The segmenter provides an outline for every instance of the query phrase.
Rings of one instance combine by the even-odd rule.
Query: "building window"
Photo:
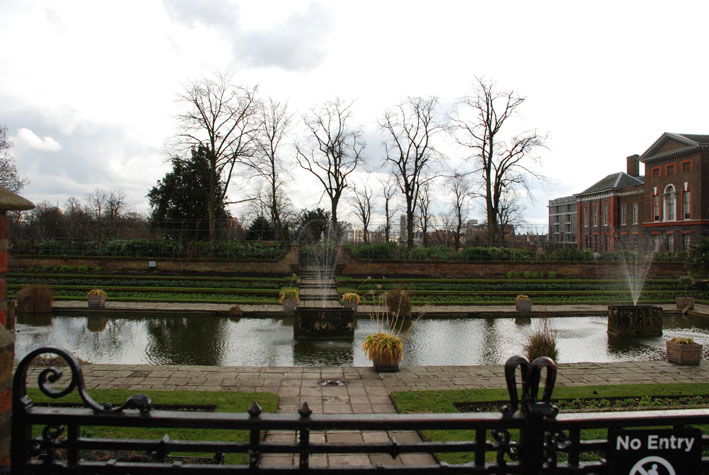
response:
[[[603,226],[607,226],[608,224],[608,204],[603,204],[602,209],[602,224]]]
[[[585,228],[588,228],[589,226],[589,208],[587,207],[583,207],[582,210],[583,224]]]
[[[664,212],[663,221],[675,221],[676,211],[676,207],[675,190],[674,186],[670,184],[665,187],[664,194]]]
[[[667,237],[667,241],[668,251],[673,252],[674,252],[675,248],[674,234],[668,234]]]
[[[593,205],[592,208],[593,226],[596,227],[598,226],[599,220],[598,211],[598,207],[597,205]]]
[[[659,221],[660,219],[660,204],[659,197],[660,196],[657,195],[653,196],[653,211],[654,221]]]
[[[625,226],[627,223],[627,207],[626,205],[622,205],[620,211],[620,225]]]
[[[637,226],[638,222],[639,208],[639,204],[637,203],[633,203],[632,208],[632,224]]]
[[[674,175],[674,165],[668,165],[666,168],[666,174],[667,176],[671,176]]]
[[[557,224],[559,223],[559,217],[557,214],[554,218],[554,223]]]
[[[658,167],[656,167],[652,169],[652,177],[655,178],[659,177],[660,175],[660,168]]]
[[[691,193],[689,190],[685,191],[684,190],[683,199],[683,207],[684,219],[690,219],[691,217]]]
[[[691,245],[691,235],[689,234],[683,234],[683,246],[684,250],[689,250],[689,249]]]
[[[691,163],[690,161],[686,161],[681,163],[681,169],[682,173],[688,173],[691,169]]]
[[[655,234],[654,236],[653,234],[653,247],[655,252],[657,252],[661,251],[661,237],[659,234]]]

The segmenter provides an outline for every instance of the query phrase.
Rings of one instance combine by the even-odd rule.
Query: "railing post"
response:
[[[556,364],[549,357],[539,357],[530,363],[524,356],[513,356],[505,364],[505,375],[511,404],[502,409],[503,415],[507,417],[520,416],[523,420],[518,448],[519,461],[524,474],[543,474],[545,459],[545,431],[548,420],[554,420],[559,410],[550,402],[556,378]],[[546,376],[544,389],[541,399],[538,400],[541,372],[546,367]],[[522,386],[522,393],[520,399],[517,388],[516,371],[520,367]]]
[[[519,446],[520,462],[524,469],[524,474],[541,474],[543,469],[544,461],[544,416],[537,414],[526,414],[524,420],[524,425],[520,432],[520,444]]]

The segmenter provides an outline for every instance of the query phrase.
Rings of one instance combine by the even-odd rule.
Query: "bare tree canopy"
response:
[[[14,192],[21,190],[28,182],[20,177],[17,171],[15,161],[12,152],[12,144],[9,140],[7,132],[7,126],[0,124],[0,185]]]
[[[288,105],[269,98],[268,100],[259,104],[258,110],[259,120],[255,154],[247,159],[247,163],[264,182],[263,194],[259,193],[261,204],[268,209],[271,222],[279,238],[283,238],[283,216],[286,199],[284,192],[285,183],[282,177],[283,165],[279,150],[292,125],[292,119],[288,111]]]
[[[384,113],[380,126],[385,132],[387,138],[385,142],[386,161],[391,164],[400,190],[404,194],[406,206],[407,247],[413,248],[414,224],[414,218],[419,198],[420,188],[427,178],[426,173],[431,161],[438,156],[431,142],[432,137],[440,130],[440,126],[435,119],[435,111],[439,101],[435,98],[410,97],[393,109]]]
[[[355,215],[363,225],[363,240],[365,243],[369,242],[369,225],[371,220],[372,208],[372,198],[373,194],[372,189],[365,184],[359,188],[353,185],[353,207]]]
[[[518,187],[527,188],[530,179],[542,179],[541,175],[533,170],[532,165],[539,159],[533,155],[534,151],[544,144],[544,138],[535,131],[524,131],[505,140],[502,132],[507,121],[516,114],[517,110],[524,102],[526,98],[518,96],[514,91],[496,91],[494,84],[478,79],[475,95],[459,99],[458,106],[451,119],[454,135],[458,143],[468,148],[471,153],[470,158],[476,162],[475,173],[480,173],[482,182],[482,195],[485,201],[488,241],[493,242],[504,239],[504,230],[501,222],[509,219],[510,211],[505,208],[514,202],[513,195]]]
[[[331,203],[331,218],[333,225],[337,227],[337,208],[343,192],[348,185],[347,178],[357,167],[359,163],[363,158],[364,147],[359,130],[351,128],[352,112],[352,103],[347,103],[339,98],[328,102],[318,109],[314,109],[304,117],[304,122],[309,132],[308,145],[296,144],[296,156],[299,166],[314,175],[323,187]]]
[[[203,78],[191,85],[179,99],[185,106],[187,110],[178,117],[179,124],[178,141],[184,148],[184,152],[201,147],[207,151],[210,173],[207,216],[208,215],[210,239],[214,239],[217,204],[225,200],[235,166],[244,162],[246,158],[253,156],[258,125],[258,119],[255,97],[256,88],[247,88],[235,85],[225,78],[218,75],[211,78]]]

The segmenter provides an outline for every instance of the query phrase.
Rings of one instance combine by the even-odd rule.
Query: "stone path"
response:
[[[300,404],[306,401],[315,414],[394,413],[395,409],[389,395],[393,391],[483,388],[505,388],[503,366],[437,366],[405,367],[398,373],[380,374],[367,367],[239,367],[120,365],[95,364],[83,366],[87,388],[119,388],[148,393],[152,390],[259,391],[275,392],[280,396],[279,413],[296,413]],[[703,361],[700,366],[677,366],[664,361],[638,361],[611,363],[560,363],[557,379],[557,386],[699,382],[709,382],[709,362]],[[319,455],[312,458],[312,465],[426,464],[433,462],[427,455],[405,454],[394,460],[384,454],[342,455]],[[380,442],[390,435],[402,442],[419,440],[415,432],[392,433],[349,431],[327,431],[313,434],[313,440],[333,442]],[[289,465],[297,463],[297,457],[288,455],[265,456],[263,463],[269,465]],[[268,441],[295,441],[295,434],[287,432],[273,431],[267,434]],[[344,382],[344,386],[321,385],[324,380],[338,380]],[[35,383],[38,369],[32,369],[28,382]]]

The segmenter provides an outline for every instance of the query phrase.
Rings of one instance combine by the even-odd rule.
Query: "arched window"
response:
[[[664,192],[664,221],[675,221],[676,217],[676,193],[675,188],[671,183],[665,187]]]

